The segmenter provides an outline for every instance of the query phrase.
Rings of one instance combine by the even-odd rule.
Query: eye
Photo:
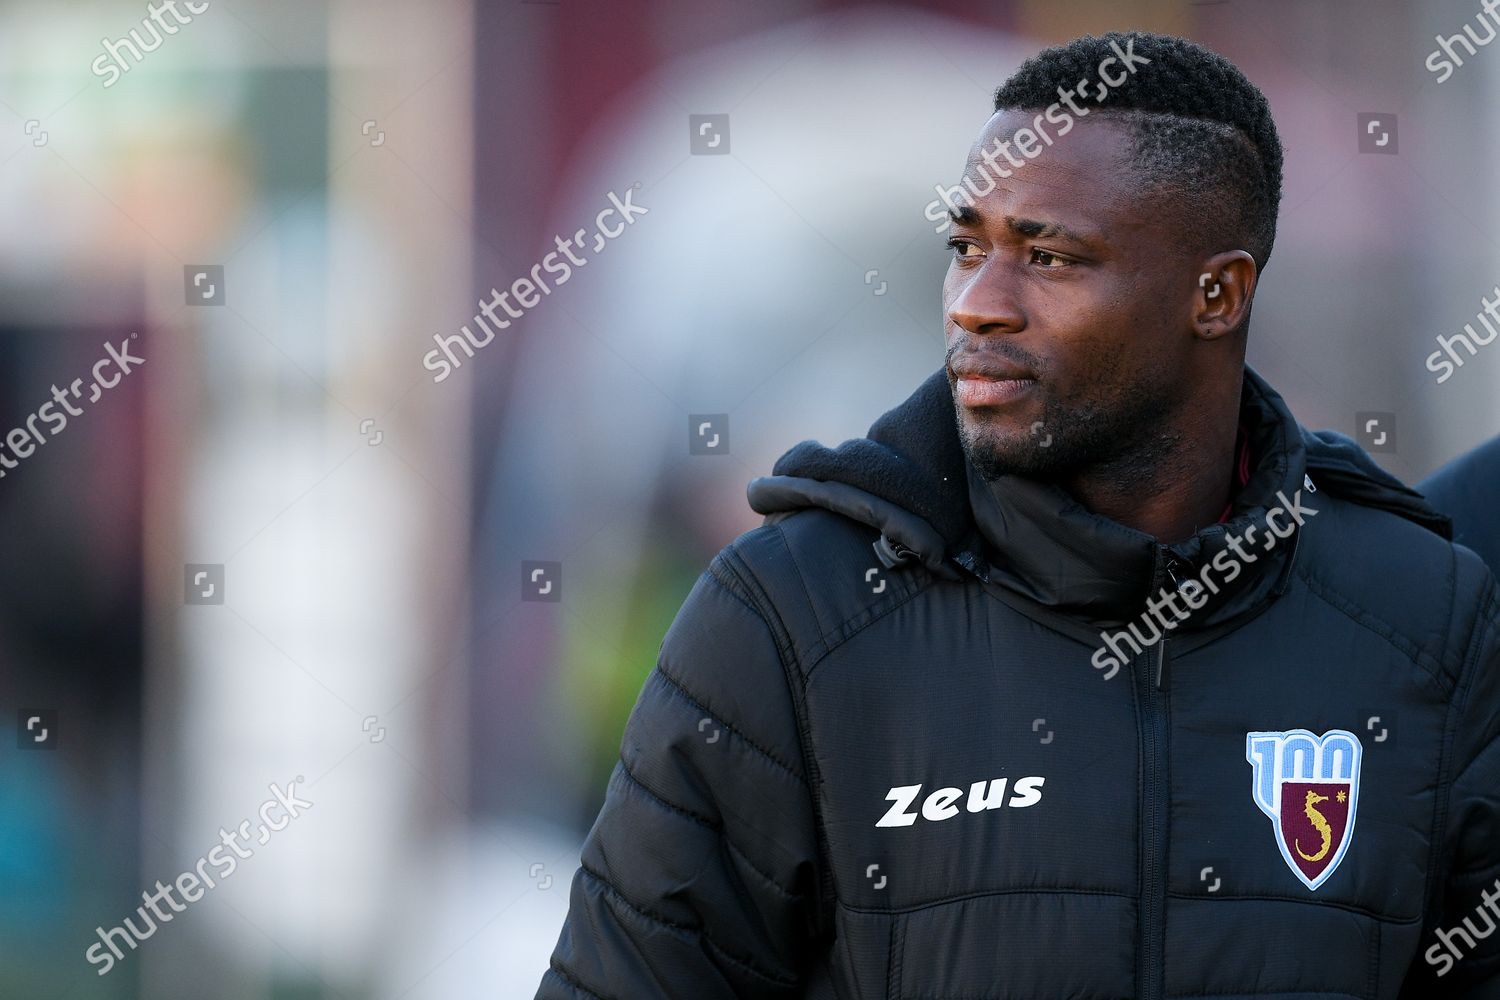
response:
[[[983,255],[977,245],[971,241],[960,238],[952,238],[946,241],[947,245],[953,252],[955,257],[961,259],[974,259]],[[967,253],[966,250],[973,250],[973,253]]]
[[[1073,263],[1069,259],[1040,248],[1032,248],[1032,263],[1040,265],[1045,269],[1053,269]]]

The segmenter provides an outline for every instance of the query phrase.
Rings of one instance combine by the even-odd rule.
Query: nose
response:
[[[1017,297],[1012,290],[1009,278],[1001,273],[1000,261],[992,260],[970,274],[961,276],[965,283],[957,288],[945,311],[949,322],[972,335],[1015,333],[1025,328],[1026,318]]]

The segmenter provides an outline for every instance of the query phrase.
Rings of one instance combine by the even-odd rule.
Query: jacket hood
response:
[[[753,479],[747,490],[750,506],[772,523],[800,509],[822,506],[880,530],[874,551],[888,568],[914,559],[949,580],[971,575],[1062,613],[1098,624],[1123,622],[1136,615],[1158,581],[1162,553],[1170,564],[1195,573],[1257,521],[1263,530],[1267,512],[1302,489],[1389,511],[1451,539],[1451,524],[1417,493],[1377,466],[1353,440],[1335,432],[1302,430],[1277,392],[1246,366],[1240,425],[1250,436],[1250,481],[1235,495],[1229,521],[1204,528],[1185,542],[1162,547],[1151,537],[1086,510],[1057,486],[1010,475],[987,484],[968,464],[959,439],[956,414],[945,369],[937,369],[906,401],[877,419],[866,436],[831,448],[814,441],[799,442],[776,462],[770,476]],[[1296,552],[1293,538],[1256,572],[1244,574],[1240,585],[1216,596],[1198,620],[1203,624],[1232,617],[1264,599],[1288,574]]]

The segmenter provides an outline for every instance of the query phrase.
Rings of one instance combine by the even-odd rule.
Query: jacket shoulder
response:
[[[739,536],[716,556],[713,565],[734,575],[806,672],[829,651],[936,582],[936,577],[919,564],[887,569],[873,548],[880,535],[878,530],[837,513],[819,508],[806,508],[770,521]]]
[[[1324,494],[1311,500],[1320,513],[1303,528],[1297,573],[1316,595],[1387,638],[1435,676],[1451,690],[1462,670],[1472,635],[1492,605],[1495,582],[1486,564],[1470,550],[1396,514]]]

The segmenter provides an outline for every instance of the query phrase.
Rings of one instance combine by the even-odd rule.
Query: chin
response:
[[[961,417],[959,425],[961,442],[966,455],[983,478],[990,481],[1004,475],[1018,475],[1030,477],[1041,477],[1056,467],[1055,459],[1049,450],[1052,443],[1043,426],[1035,436],[1027,429],[1018,431],[1010,428],[998,428],[982,424],[976,427],[975,423]]]

